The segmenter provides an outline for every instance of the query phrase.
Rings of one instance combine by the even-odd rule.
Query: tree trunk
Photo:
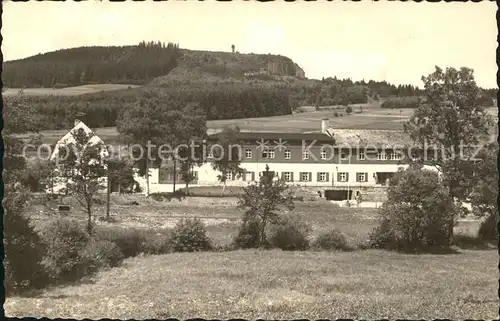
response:
[[[188,195],[189,193],[189,189],[188,191],[189,186],[189,182],[191,178],[190,174],[191,170],[189,162],[189,158],[187,161],[186,169],[187,168],[186,178],[185,187],[185,195]]]
[[[106,212],[106,219],[109,223],[110,217],[110,203],[111,185],[111,181],[108,175],[107,184],[107,195]]]
[[[87,202],[87,211],[88,219],[87,226],[87,230],[89,234],[92,234],[92,219],[91,204],[92,200],[89,201],[91,202]]]
[[[454,222],[454,216],[450,216],[450,219],[448,223],[448,234],[447,232],[448,240],[448,246],[451,246],[453,242],[453,238],[454,230],[453,232]],[[452,206],[455,206],[454,202],[453,187],[451,183],[449,186],[449,193],[451,200]]]
[[[221,197],[222,197],[225,191],[226,185],[226,181],[224,181],[223,188],[221,192]]]
[[[265,229],[266,227],[266,221],[262,219],[262,226],[261,226],[259,247],[263,247],[265,245],[266,241]]]
[[[147,159],[146,162],[146,175],[145,173],[146,177],[146,197],[149,197],[150,193],[149,184],[149,159]]]
[[[174,156],[173,163],[173,193],[175,193],[176,187],[176,180],[177,176],[176,165],[177,165],[176,163],[176,159]]]

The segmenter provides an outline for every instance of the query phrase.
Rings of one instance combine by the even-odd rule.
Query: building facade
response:
[[[235,139],[240,142],[233,147],[235,156],[241,159],[241,166],[245,172],[241,177],[228,176],[226,186],[244,186],[257,181],[267,167],[277,176],[292,185],[301,186],[316,191],[332,199],[351,199],[358,193],[367,194],[384,191],[390,177],[400,169],[406,168],[411,157],[408,138],[400,131],[328,130],[322,125],[322,131],[317,133],[281,133],[259,132],[238,132]],[[188,186],[214,186],[221,185],[218,180],[219,173],[212,168],[212,159],[217,156],[217,143],[220,133],[209,136],[206,148],[206,162],[202,165],[193,167],[194,180]],[[174,171],[172,162],[168,161],[158,168],[150,168],[150,192],[173,192]],[[176,189],[185,188],[180,171],[176,170]],[[146,182],[145,178],[136,177],[144,192]]]

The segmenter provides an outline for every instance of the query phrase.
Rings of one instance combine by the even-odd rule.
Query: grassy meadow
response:
[[[498,274],[497,265],[498,258],[495,250],[459,250],[454,254],[409,255],[377,250],[362,250],[359,245],[365,242],[369,233],[377,224],[377,210],[366,208],[339,208],[326,200],[296,202],[295,210],[284,215],[297,215],[312,226],[312,236],[334,227],[345,234],[350,245],[358,248],[350,252],[296,252],[248,250],[225,252],[177,253],[129,258],[120,267],[102,271],[87,281],[79,284],[48,289],[30,296],[7,298],[5,305],[6,315],[15,316],[90,318],[190,318],[195,317],[224,319],[237,317],[242,318],[286,319],[297,318],[408,318],[493,319],[498,317],[498,303],[496,295]],[[184,217],[200,217],[206,225],[209,235],[216,244],[229,244],[237,231],[241,213],[235,207],[237,202],[236,198],[211,198],[191,197],[183,200],[157,201],[140,195],[112,196],[111,203],[111,215],[116,219],[115,223],[97,223],[112,228],[160,229],[173,226],[178,219]],[[34,223],[58,215],[53,210],[59,202],[54,201],[45,205],[37,204],[28,209]],[[456,234],[473,236],[477,231],[479,221],[461,221],[456,228]],[[69,217],[85,222],[85,214],[75,206]],[[105,215],[105,205],[95,205],[96,217]],[[77,205],[73,199],[67,198],[61,203]],[[140,205],[129,205],[133,200]]]
[[[374,250],[351,252],[292,252],[247,250],[227,253],[193,253],[138,257],[126,260],[122,266],[99,274],[89,283],[46,291],[35,298],[7,298],[5,305],[6,314],[12,316],[37,316],[71,318],[163,319],[170,318],[186,319],[196,317],[210,319],[244,318],[249,319],[318,319],[322,318],[411,319],[494,319],[498,318],[498,299],[496,295],[498,274],[497,266],[498,258],[495,251],[467,251],[453,255],[429,255],[413,256]]]

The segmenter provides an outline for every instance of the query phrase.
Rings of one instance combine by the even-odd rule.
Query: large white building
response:
[[[306,187],[314,191],[319,191],[330,199],[347,199],[348,195],[352,198],[358,192],[367,195],[385,191],[388,180],[395,172],[408,166],[408,153],[409,139],[402,131],[386,130],[369,130],[327,129],[327,122],[322,121],[322,131],[309,133],[243,132],[237,133],[235,138],[241,142],[236,148],[242,160],[241,167],[246,171],[242,178],[228,177],[226,186],[244,186],[257,180],[267,166],[278,176],[291,184]],[[212,169],[210,147],[217,143],[220,133],[209,135],[206,164],[193,167],[194,181],[190,182],[189,187],[222,185],[217,180],[219,173]],[[172,161],[168,161],[157,167],[150,168],[149,187],[150,193],[173,191],[174,173]],[[176,169],[176,190],[186,187],[181,174]],[[146,178],[137,176],[136,178],[145,193],[146,190]]]

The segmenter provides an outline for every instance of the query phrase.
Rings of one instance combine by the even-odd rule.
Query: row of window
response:
[[[401,154],[393,152],[388,154],[381,152],[377,154],[377,160],[401,160],[402,158]],[[273,159],[275,158],[275,150],[263,150],[261,156],[262,158]],[[252,149],[245,149],[245,158],[252,158],[253,153]],[[302,151],[302,160],[308,160],[310,156],[309,151]],[[291,150],[284,150],[284,159],[291,159]],[[327,159],[327,151],[320,151],[320,159],[325,160]],[[341,160],[348,160],[348,153],[341,152],[340,156]],[[366,159],[364,151],[358,154],[358,160],[364,160]]]
[[[330,182],[330,173],[326,172],[318,172],[316,180],[318,182]],[[312,172],[299,172],[299,181],[304,182],[312,182]],[[337,181],[342,182],[349,182],[349,172],[337,172]],[[285,181],[290,182],[294,181],[294,172],[281,172],[281,178]],[[356,173],[356,182],[367,182],[368,178],[368,173]],[[243,176],[243,180],[248,181],[254,181],[255,177],[254,172],[246,172],[245,176]],[[235,180],[236,178],[229,173],[227,176],[227,180]],[[276,175],[278,173],[271,172]],[[262,175],[263,171],[259,174]]]

